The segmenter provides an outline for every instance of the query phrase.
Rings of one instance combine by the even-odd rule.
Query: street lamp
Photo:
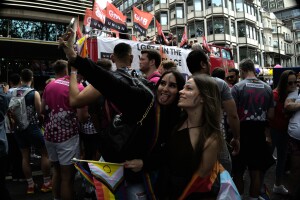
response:
[[[278,26],[277,19],[276,17],[276,22],[277,32],[278,46],[279,61],[279,65],[281,65],[281,60],[280,47],[279,34],[279,30],[278,29],[282,26]]]

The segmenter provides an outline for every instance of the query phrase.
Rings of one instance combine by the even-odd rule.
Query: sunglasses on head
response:
[[[227,76],[226,79],[233,79],[234,77],[234,75],[230,75],[232,76]]]
[[[288,84],[290,86],[298,84],[297,83],[297,81],[289,81]]]

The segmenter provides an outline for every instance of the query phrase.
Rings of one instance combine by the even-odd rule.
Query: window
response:
[[[228,8],[228,0],[224,0],[224,1],[225,6],[223,7]]]
[[[58,37],[62,35],[65,31],[66,25],[61,24],[57,24],[49,22],[30,21],[24,20],[16,20],[4,19],[0,19],[0,34],[4,36],[8,36],[8,31],[12,38],[32,39],[35,40],[56,41],[57,41]]]
[[[207,0],[206,3],[206,8],[210,8],[212,5],[212,0]]]
[[[153,1],[149,2],[147,2],[144,6],[144,10],[148,12],[151,12],[153,9]]]
[[[131,16],[131,12],[127,12],[126,15],[127,19],[126,17],[126,22],[130,23],[132,21]]]
[[[176,14],[175,7],[171,7],[173,8],[170,8],[170,20],[176,19]]]
[[[196,37],[198,37],[203,36],[204,32],[204,21],[197,21],[195,22],[196,32]]]
[[[162,12],[161,15],[161,25],[168,25],[168,19],[167,12]]]
[[[235,27],[235,23],[233,22],[231,22],[231,29],[230,27],[231,30],[230,31],[232,36],[236,36]]]
[[[160,0],[160,3],[165,4],[167,3],[167,0]]]
[[[236,11],[239,12],[243,12],[244,11],[243,6],[243,0],[236,0]]]
[[[181,19],[182,19],[184,15],[183,10],[183,5],[176,5],[176,18]]]
[[[222,7],[222,0],[212,0],[213,7]]]
[[[243,22],[238,22],[237,27],[238,25],[238,37],[245,37],[246,36],[245,23]]]
[[[189,32],[188,38],[194,38],[195,36],[195,28],[194,23],[190,24],[188,26],[188,34]]]
[[[224,23],[224,19],[222,18],[216,18],[213,20],[214,26],[214,33],[216,34],[220,34],[225,33]]]
[[[242,60],[248,57],[247,52],[247,48],[243,47],[240,47],[239,50],[240,60]]]
[[[187,13],[195,12],[194,11],[193,0],[187,0]]]
[[[222,58],[226,59],[231,60],[231,56],[230,52],[224,49],[221,49],[222,54]]]
[[[229,5],[229,10],[230,10],[234,11],[234,7],[233,0],[228,0],[229,2],[228,1]]]
[[[213,33],[213,28],[211,19],[207,20],[207,29],[208,35],[212,35]]]
[[[278,48],[278,41],[277,40],[273,40],[273,46],[274,48]]]
[[[269,37],[269,43],[268,43],[270,47],[272,44],[272,39],[273,38]]]
[[[194,0],[194,4],[196,12],[197,11],[202,11],[203,10],[202,1],[203,0]]]
[[[232,50],[233,54],[233,58],[235,63],[239,62],[238,61],[237,56],[237,50],[236,46],[233,46],[233,52]]]

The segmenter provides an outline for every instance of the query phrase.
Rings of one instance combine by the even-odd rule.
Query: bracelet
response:
[[[77,71],[72,71],[69,73],[77,75]]]

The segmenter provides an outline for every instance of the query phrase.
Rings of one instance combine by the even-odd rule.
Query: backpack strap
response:
[[[35,89],[30,88],[26,90],[25,90],[22,95],[24,97],[30,92],[34,90]]]

